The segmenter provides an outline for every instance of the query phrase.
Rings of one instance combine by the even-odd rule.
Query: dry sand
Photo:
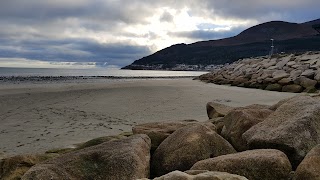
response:
[[[201,121],[207,120],[205,105],[209,101],[214,101],[233,106],[243,106],[256,103],[261,104],[273,104],[282,99],[296,95],[289,93],[274,92],[252,89],[214,85],[188,79],[152,79],[150,80],[98,80],[46,83],[24,83],[20,84],[6,83],[0,85],[0,154],[13,155],[24,153],[44,152],[49,149],[66,147],[98,137],[117,134],[130,130],[133,125],[141,123],[172,120],[195,119]]]

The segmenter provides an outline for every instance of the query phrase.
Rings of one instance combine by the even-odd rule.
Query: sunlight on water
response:
[[[187,76],[199,76],[208,72],[190,71],[165,71],[143,70],[129,70],[109,69],[105,68],[83,69],[56,69],[36,68],[0,68],[0,76],[104,76],[127,77],[152,77]]]

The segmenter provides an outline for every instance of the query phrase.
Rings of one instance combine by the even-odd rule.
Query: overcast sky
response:
[[[136,60],[176,43],[191,43],[196,41],[222,38],[236,35],[248,27],[264,22],[274,20],[280,20],[292,22],[303,22],[320,18],[319,8],[320,0],[0,0],[0,67],[9,66],[15,67],[20,66],[36,67],[65,65],[90,66],[125,66]]]

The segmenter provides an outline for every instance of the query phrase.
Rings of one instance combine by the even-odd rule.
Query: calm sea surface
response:
[[[20,76],[24,77],[33,76],[104,76],[127,77],[159,77],[192,76],[199,76],[208,72],[190,71],[163,71],[141,70],[127,70],[113,69],[103,68],[81,69],[57,69],[35,68],[8,68],[0,67],[0,76]]]

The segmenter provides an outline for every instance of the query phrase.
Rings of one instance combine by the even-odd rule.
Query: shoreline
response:
[[[187,78],[179,79],[134,79],[118,80],[102,79],[74,81],[62,83],[47,83],[43,81],[39,83],[27,82],[18,84],[8,83],[0,84],[0,141],[0,152],[10,156],[19,154],[32,153],[40,153],[50,149],[70,147],[74,144],[81,143],[91,139],[103,136],[114,135],[131,130],[134,125],[148,122],[171,121],[190,119],[201,121],[207,121],[205,106],[207,102],[212,101],[232,106],[243,106],[253,104],[273,104],[284,98],[295,96],[297,94],[275,92],[252,89],[246,89],[237,87],[221,86],[213,84],[207,84]]]
[[[56,81],[75,80],[86,80],[105,79],[152,79],[182,79],[186,78],[186,79],[199,77],[197,76],[0,76],[0,82],[13,82],[17,81],[21,82],[26,81]]]

